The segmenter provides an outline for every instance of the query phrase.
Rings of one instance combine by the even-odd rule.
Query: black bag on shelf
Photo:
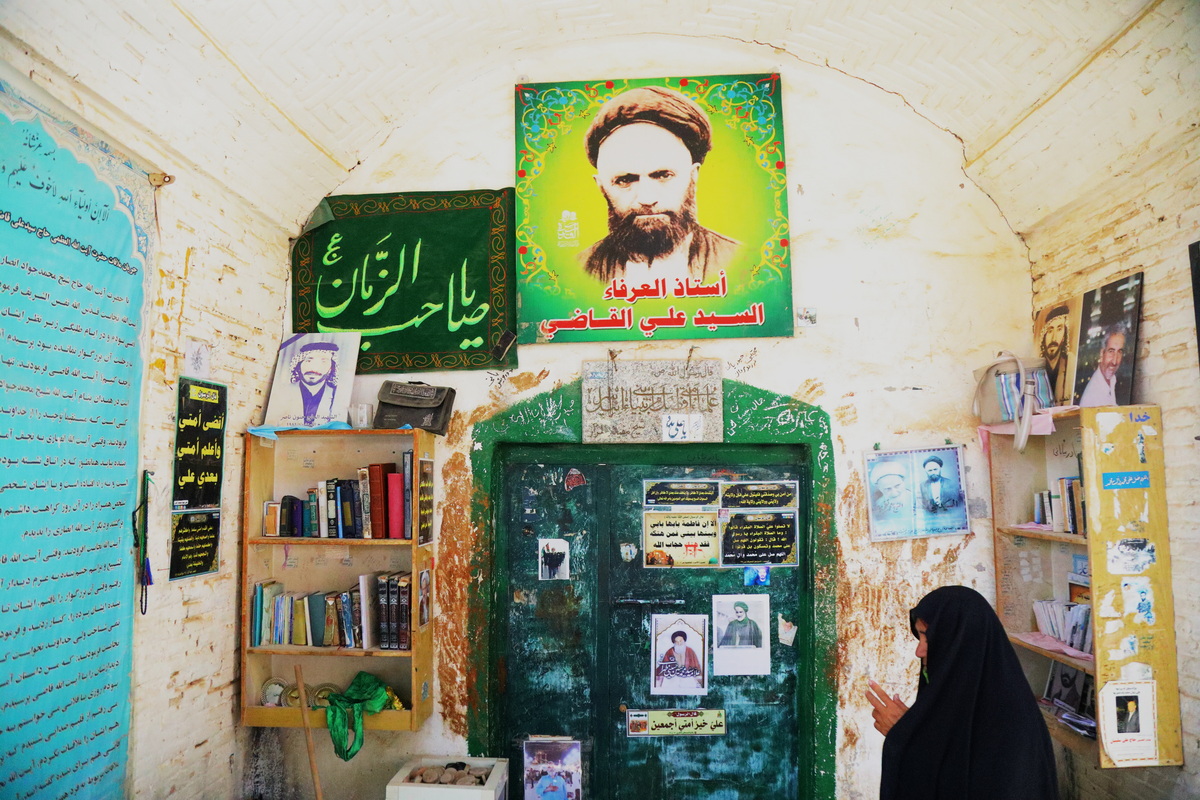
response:
[[[406,425],[427,430],[439,435],[444,435],[450,419],[456,394],[453,388],[429,385],[421,382],[384,381],[378,393],[378,404],[373,424],[374,429],[399,428]]]

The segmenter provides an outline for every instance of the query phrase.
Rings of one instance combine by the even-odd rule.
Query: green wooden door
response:
[[[512,448],[503,453],[504,501],[499,516],[497,564],[506,570],[500,578],[504,656],[501,667],[502,743],[510,760],[510,798],[522,798],[530,786],[522,782],[522,744],[529,735],[560,735],[582,740],[585,797],[601,800],[807,798],[807,753],[811,753],[811,687],[797,685],[797,664],[811,655],[779,642],[776,619],[803,620],[808,564],[806,491],[801,491],[799,565],[771,568],[770,586],[744,586],[741,567],[653,569],[643,566],[643,480],[808,480],[803,449],[792,446],[715,446],[613,447],[559,446]],[[763,594],[769,598],[770,623],[762,633],[770,648],[769,675],[713,675],[713,596]],[[655,658],[651,622],[655,613],[709,616],[705,695],[651,694]],[[722,736],[629,736],[626,710],[723,708],[727,730]]]

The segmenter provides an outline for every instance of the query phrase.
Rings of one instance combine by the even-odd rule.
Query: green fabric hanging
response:
[[[394,692],[374,675],[360,671],[344,694],[332,693],[328,696],[329,704],[326,710],[326,719],[335,752],[344,761],[349,761],[361,748],[363,740],[363,711],[373,714],[393,705]],[[353,730],[353,741],[348,744],[348,733]]]

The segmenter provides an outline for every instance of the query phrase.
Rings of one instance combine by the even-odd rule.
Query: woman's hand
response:
[[[865,692],[867,698],[873,707],[874,728],[886,736],[895,723],[907,712],[908,706],[901,701],[898,695],[893,695],[890,699],[882,687],[872,680],[869,680],[869,689]]]

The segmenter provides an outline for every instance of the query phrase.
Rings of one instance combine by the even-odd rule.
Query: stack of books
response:
[[[1048,635],[1081,652],[1091,652],[1093,644],[1093,630],[1090,604],[1055,600],[1034,601],[1033,608],[1039,632]]]
[[[361,649],[412,650],[411,612],[412,604],[412,581],[410,572],[377,572],[361,575],[355,585],[342,590],[306,593],[288,592],[282,582],[268,579],[255,585],[250,621],[250,647],[292,645],[310,647],[344,647]]]
[[[354,478],[333,478],[321,481],[307,491],[304,497],[290,495],[264,503],[262,535],[266,537],[393,539],[411,539],[411,526],[405,523],[411,519],[412,454],[404,452],[401,464],[379,463],[357,468]]]
[[[1085,536],[1087,532],[1086,527],[1086,506],[1082,484],[1078,477],[1065,477],[1055,480],[1050,489],[1034,493],[1034,523],[1050,525],[1053,531]]]

